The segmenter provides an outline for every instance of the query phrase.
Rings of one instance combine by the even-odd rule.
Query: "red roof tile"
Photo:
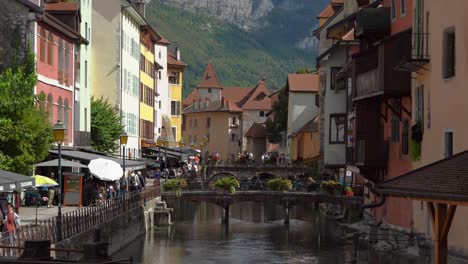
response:
[[[270,92],[263,80],[257,84],[257,86],[250,91],[239,104],[243,110],[270,110],[272,107],[272,101],[270,97],[269,98]],[[263,94],[263,98],[261,98],[262,93]]]
[[[254,123],[248,130],[245,134],[244,136],[246,137],[257,138],[265,138],[266,136],[266,129],[263,125],[256,123]]]
[[[57,3],[46,3],[45,6],[45,10],[48,11],[77,11],[79,8],[79,3],[75,2],[59,2]]]
[[[430,164],[407,173],[395,178],[386,181],[377,186],[377,191],[386,195],[405,197],[411,197],[419,199],[455,201],[468,201],[468,151],[464,151],[453,156]]]
[[[193,104],[191,107],[187,107],[183,110],[183,114],[187,114],[205,112],[242,112],[242,110],[234,103],[227,100],[222,101],[221,100],[217,101],[211,102],[210,103],[207,107],[205,104],[193,106]]]
[[[211,88],[220,89],[221,85],[217,77],[214,67],[211,62],[209,62],[206,67],[201,80],[198,86],[198,88]]]
[[[167,64],[170,66],[180,67],[184,67],[184,68],[188,66],[186,63],[181,60],[177,60],[175,56],[175,55],[170,52],[168,52],[167,57]]]
[[[183,101],[183,108],[187,107],[193,104],[194,101],[197,101],[198,103],[199,98],[199,94],[197,89],[194,89]]]
[[[247,87],[223,87],[222,94],[223,97],[231,102],[237,103],[241,101],[252,89],[253,88]]]
[[[292,92],[318,92],[319,88],[319,79],[317,74],[288,74],[288,83],[289,91]]]
[[[334,15],[335,12],[331,4],[330,4],[326,6],[317,17],[318,18],[329,18]]]

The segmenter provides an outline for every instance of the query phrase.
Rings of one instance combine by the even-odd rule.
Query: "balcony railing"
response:
[[[355,26],[356,38],[365,37],[380,38],[386,36],[390,34],[391,26],[390,12],[390,8],[363,8],[357,13],[356,18],[356,28]]]
[[[427,33],[413,33],[413,44],[412,55],[412,59],[418,61],[425,61],[429,62],[429,34]]]
[[[87,146],[91,146],[91,134],[90,132],[78,131],[74,131],[74,145],[76,146],[80,146],[84,147]]]
[[[369,95],[377,92],[381,91],[381,88],[379,84],[379,75],[378,68],[371,70],[356,76],[356,95],[359,96]]]

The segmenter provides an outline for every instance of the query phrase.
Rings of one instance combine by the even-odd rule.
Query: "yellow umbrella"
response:
[[[33,175],[35,176],[31,176],[35,179],[35,186],[38,187],[43,187],[58,186],[58,183],[52,179],[48,177],[40,175]]]

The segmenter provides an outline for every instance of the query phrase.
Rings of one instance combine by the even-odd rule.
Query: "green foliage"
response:
[[[313,179],[317,179],[319,176],[318,166],[317,162],[315,162],[312,164],[307,166],[305,169],[304,175],[307,177],[312,177]]]
[[[290,191],[292,188],[292,182],[289,180],[279,178],[275,178],[268,181],[267,184],[270,190],[277,191],[283,191],[281,192]]]
[[[342,193],[344,189],[342,184],[339,182],[331,180],[327,181],[323,181],[320,186],[322,190],[331,194]]]
[[[227,177],[225,178],[221,178],[215,181],[215,187],[221,190],[228,191],[231,193],[235,193],[236,189],[240,188],[240,185],[238,180],[232,177]]]
[[[284,83],[287,73],[293,72],[299,69],[313,66],[314,56],[312,48],[310,52],[294,48],[292,41],[297,42],[299,33],[303,37],[309,34],[310,28],[315,24],[305,22],[311,19],[313,13],[306,10],[300,12],[307,20],[296,21],[297,28],[291,29],[289,21],[280,21],[273,23],[283,15],[273,14],[267,19],[271,25],[268,29],[263,29],[257,32],[246,32],[233,25],[208,16],[188,12],[163,4],[159,1],[154,0],[149,3],[146,10],[147,20],[165,37],[171,41],[172,45],[180,47],[182,52],[182,60],[189,64],[184,74],[184,82],[183,93],[186,97],[198,84],[208,61],[214,63],[218,77],[224,86],[230,86],[253,87],[265,74],[268,87],[272,89],[281,87]],[[299,15],[295,12],[291,17],[285,19],[294,20]],[[289,23],[286,29],[284,23]],[[295,35],[291,39],[291,34]]]
[[[35,106],[34,86],[36,85],[37,78],[35,70],[35,66],[34,57],[30,51],[23,62],[17,58],[14,59],[15,63],[12,68],[6,70],[0,73],[0,168],[11,171],[27,175],[31,174],[34,164],[43,160],[47,155],[53,141],[52,128],[47,119],[47,115],[44,110]]]
[[[281,138],[281,132],[287,131],[288,107],[288,95],[285,88],[279,90],[278,101],[273,104],[273,121],[269,117],[266,123],[266,127],[268,140],[272,143],[276,143],[280,142]]]
[[[421,142],[415,141],[417,140],[410,139],[410,153],[412,161],[419,161],[421,156]]]
[[[120,134],[125,127],[120,123],[120,118],[118,114],[110,104],[107,99],[105,100],[102,98],[96,100],[93,96],[91,99],[91,143],[94,149],[100,151],[109,153],[115,151],[119,145],[118,139]]]

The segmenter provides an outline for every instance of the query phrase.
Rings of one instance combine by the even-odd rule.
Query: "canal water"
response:
[[[229,225],[221,225],[222,208],[211,204],[185,201],[178,201],[168,206],[174,208],[173,218],[174,222],[170,227],[157,229],[133,242],[124,250],[113,256],[114,260],[133,256],[136,263],[152,264],[157,263],[201,263],[205,264],[216,263],[226,264],[237,263],[305,263],[312,264],[316,263],[333,264],[351,263],[353,247],[350,241],[343,238],[345,231],[338,227],[335,222],[322,216],[310,205],[296,206],[291,213],[291,218],[289,226],[283,225],[283,213],[281,207],[269,204],[249,202],[232,205]],[[361,253],[359,263],[382,263],[397,264],[416,263],[416,261],[390,257],[386,260],[379,259],[372,260]]]

